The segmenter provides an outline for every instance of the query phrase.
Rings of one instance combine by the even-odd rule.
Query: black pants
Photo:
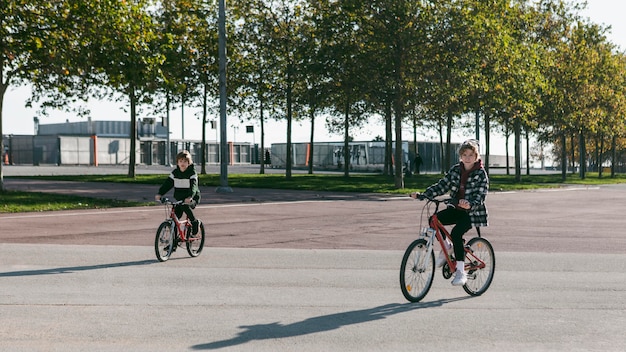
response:
[[[462,238],[465,233],[472,228],[469,213],[466,211],[453,208],[448,208],[437,213],[438,218],[443,225],[450,225],[455,224],[450,233],[452,238],[454,249],[455,261],[464,261],[465,257],[463,238]]]
[[[175,212],[176,216],[180,219],[183,213],[185,213],[190,221],[195,221],[196,219],[190,206],[186,204],[176,205]]]

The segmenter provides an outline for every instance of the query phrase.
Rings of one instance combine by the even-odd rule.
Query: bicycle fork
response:
[[[436,231],[432,228],[428,227],[421,230],[419,238],[426,241],[426,252],[418,252],[417,255],[418,256],[415,261],[416,265],[416,270],[420,272],[424,272],[426,270],[426,266],[433,251],[433,244],[435,237]],[[423,253],[423,257],[420,257],[421,253]]]

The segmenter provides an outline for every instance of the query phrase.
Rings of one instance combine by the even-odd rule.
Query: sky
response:
[[[34,119],[36,108],[25,108],[25,103],[30,93],[30,88],[24,87],[10,87],[4,96],[3,131],[4,135],[34,135]],[[587,10],[581,12],[582,16],[589,18],[592,22],[613,27],[608,34],[608,40],[619,46],[620,50],[626,50],[626,21],[623,21],[623,15],[626,11],[626,0],[587,0]],[[121,110],[125,107],[122,103],[108,102],[93,102],[89,104],[92,120],[102,121],[109,120],[117,120],[130,121],[130,114]],[[241,142],[260,143],[260,126],[254,125],[254,133],[246,133],[246,126],[255,124],[250,122],[240,123],[237,118],[227,117],[227,136],[229,141]],[[196,110],[186,107],[184,111],[184,139],[201,140],[201,118]],[[265,125],[265,146],[275,143],[286,143],[286,122],[270,120]],[[384,124],[373,117],[368,125],[355,131],[351,131],[355,141],[371,141],[377,136],[384,136]],[[86,117],[77,117],[72,114],[53,110],[48,116],[39,118],[41,124],[85,121]],[[310,138],[310,121],[294,122],[292,130],[292,142],[308,142]],[[328,134],[322,117],[316,119],[315,142],[342,141],[342,134]],[[170,113],[170,125],[171,137],[175,139],[181,138],[183,122],[180,107]],[[491,154],[505,154],[503,137],[491,136]],[[418,141],[437,140],[438,136],[426,130],[418,132]],[[207,140],[213,140],[217,138],[216,130],[212,130],[207,125]],[[412,132],[408,127],[403,132],[403,139],[407,140],[412,139]],[[453,142],[460,142],[466,138],[455,133]],[[217,116],[208,118],[219,120]],[[511,154],[513,149],[510,145],[509,150]]]

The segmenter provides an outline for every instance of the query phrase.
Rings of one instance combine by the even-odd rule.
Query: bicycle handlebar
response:
[[[174,201],[170,201],[169,198],[165,197],[163,197],[159,200],[162,204],[175,205],[188,205],[193,208],[197,204],[195,200],[192,200],[191,203],[185,203],[185,201],[184,200]]]
[[[448,195],[433,197],[428,196],[422,193],[415,192],[409,195],[413,198],[420,200],[427,200],[428,202],[426,206],[430,203],[434,203],[436,207],[436,212],[439,208],[439,205],[443,203],[447,207],[453,207],[458,208],[459,200]],[[469,209],[459,208],[458,209],[469,211]]]
[[[431,197],[423,193],[415,192],[416,193],[411,193],[409,196],[413,198],[421,201],[426,200],[437,204],[441,203],[455,205],[458,203],[458,200],[449,196],[445,196],[445,198]]]
[[[162,197],[160,200],[161,203],[164,204],[173,205],[177,205],[184,204],[184,200],[176,201],[170,201],[169,198],[165,197]]]

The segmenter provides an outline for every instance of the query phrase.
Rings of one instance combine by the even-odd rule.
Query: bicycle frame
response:
[[[182,242],[186,241],[186,235],[188,229],[191,225],[190,221],[186,218],[182,220],[177,217],[175,211],[176,206],[183,203],[177,202],[168,202],[166,204],[169,209],[169,211],[166,210],[166,214],[169,213],[169,216],[166,215],[166,220],[170,220],[174,222],[177,231]]]
[[[176,216],[176,207],[185,204],[181,201],[171,202],[166,198],[162,198],[161,203],[165,205],[165,213],[166,219],[159,225],[154,242],[156,256],[159,261],[167,261],[172,253],[180,246],[185,245],[188,253],[192,257],[196,257],[201,253],[205,240],[205,230],[204,225],[198,218],[198,232],[192,234],[191,229],[193,225],[188,216],[183,219]]]
[[[451,252],[445,241],[451,237],[449,232],[438,218],[439,203],[452,203],[446,200],[422,196],[416,197],[414,193],[410,197],[427,201],[422,210],[422,220],[427,219],[428,227],[422,227],[418,238],[413,241],[405,250],[400,267],[400,284],[402,293],[406,299],[412,302],[417,302],[424,298],[430,289],[433,282],[436,266],[435,256],[433,250],[435,240],[439,243],[446,260],[441,269],[444,279],[450,279],[456,270],[456,260],[450,257]],[[479,231],[477,236],[463,241],[464,259],[464,268],[467,274],[467,279],[462,288],[471,296],[480,296],[488,289],[492,281],[495,268],[495,257],[492,245],[489,241],[481,237]],[[431,212],[431,203],[435,204],[435,210]]]
[[[446,238],[451,241],[451,237],[449,233],[442,223],[439,220],[437,216],[437,211],[429,217],[429,224],[430,228],[435,229],[434,235],[440,246],[445,256],[447,262],[452,271],[456,270],[456,261],[452,261],[450,254],[445,241]],[[432,242],[432,239],[429,241]]]

